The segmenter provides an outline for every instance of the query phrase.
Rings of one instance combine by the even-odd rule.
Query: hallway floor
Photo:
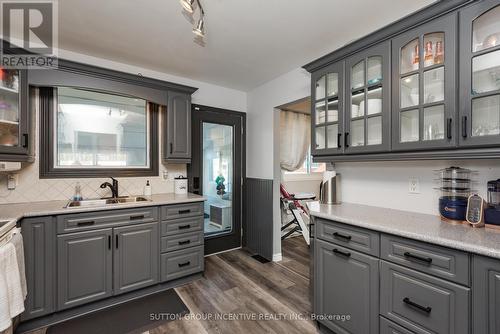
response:
[[[206,258],[206,269],[204,278],[175,289],[196,319],[182,319],[173,321],[149,331],[149,334],[172,333],[209,334],[216,333],[228,334],[243,333],[247,334],[256,333],[318,333],[315,324],[308,317],[312,309],[309,298],[309,249],[301,237],[289,238],[283,242],[283,260],[279,262],[261,263],[252,258],[242,249],[212,256]],[[197,318],[204,315],[213,316],[219,315],[226,316],[231,314],[240,318],[235,320]],[[274,319],[258,319],[266,315],[273,316]],[[247,319],[252,315],[258,318]]]

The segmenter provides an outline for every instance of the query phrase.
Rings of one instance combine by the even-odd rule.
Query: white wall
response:
[[[247,177],[269,179],[273,179],[273,260],[281,260],[281,220],[279,198],[280,169],[279,164],[279,110],[275,108],[286,103],[310,96],[310,74],[300,67],[287,73],[256,88],[248,93],[247,98],[248,103],[247,112]]]
[[[478,172],[475,176],[476,184],[476,190],[486,199],[486,193],[487,181],[500,178],[500,160],[464,160],[459,161],[376,162],[364,163],[339,163],[335,164],[335,170],[341,174],[341,190],[342,201],[416,212],[439,215],[438,200],[440,195],[439,191],[435,189],[439,184],[435,170],[451,166],[457,166],[474,170]],[[420,194],[409,194],[409,177],[418,177],[420,185]]]
[[[39,167],[38,112],[35,116],[36,137],[35,150],[36,157],[34,163],[23,164],[23,169],[19,172],[18,185],[15,190],[7,190],[7,179],[6,175],[0,175],[0,203],[14,203],[53,200],[67,200],[73,195],[75,185],[78,180],[81,184],[83,196],[87,198],[100,197],[107,194],[98,187],[106,178],[64,179],[39,179]],[[67,51],[61,49],[58,57],[87,64],[135,74],[140,73],[144,76],[191,86],[199,88],[192,97],[193,103],[245,112],[247,107],[246,93],[244,92],[207,83],[180,77],[168,74],[144,69],[134,66]],[[186,175],[186,164],[170,164],[166,165],[160,164],[160,175],[156,177],[145,177],[119,178],[121,194],[137,195],[142,193],[146,180],[150,180],[153,193],[166,193],[173,192],[173,178],[179,174]],[[163,171],[167,171],[169,175],[167,180],[162,179]]]

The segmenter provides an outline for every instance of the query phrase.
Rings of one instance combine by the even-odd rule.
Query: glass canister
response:
[[[487,183],[488,191],[487,196],[488,204],[491,206],[496,207],[500,207],[500,179],[496,180],[490,181]]]

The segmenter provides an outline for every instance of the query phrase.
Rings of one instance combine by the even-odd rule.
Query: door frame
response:
[[[200,174],[199,186],[195,190],[193,182],[193,171],[200,168],[202,166],[195,166],[193,162],[196,155],[201,156],[202,140],[200,122],[197,122],[199,113],[203,112],[215,118],[219,118],[220,124],[224,124],[224,119],[231,117],[238,117],[241,127],[241,147],[239,155],[236,148],[234,148],[233,165],[236,167],[239,163],[240,167],[239,177],[241,180],[241,184],[239,194],[233,194],[233,219],[237,217],[239,218],[240,239],[237,245],[233,243],[227,247],[220,243],[210,242],[210,240],[216,240],[222,236],[204,236],[205,242],[205,254],[212,254],[232,249],[246,246],[246,224],[244,212],[244,203],[246,179],[246,113],[242,112],[213,107],[196,104],[192,104],[191,108],[192,114],[192,162],[187,166],[188,184],[188,188],[189,192],[202,191],[203,178]],[[235,168],[234,177],[237,181],[237,168]],[[233,220],[237,229],[238,221]],[[239,215],[235,215],[239,210]],[[238,135],[234,132],[234,136]]]

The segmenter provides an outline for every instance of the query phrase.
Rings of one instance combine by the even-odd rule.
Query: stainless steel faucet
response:
[[[112,198],[118,198],[119,196],[119,185],[118,180],[112,177],[110,177],[112,181],[112,184],[108,182],[105,182],[100,185],[101,190],[102,189],[104,189],[108,186],[111,190],[112,194]]]

